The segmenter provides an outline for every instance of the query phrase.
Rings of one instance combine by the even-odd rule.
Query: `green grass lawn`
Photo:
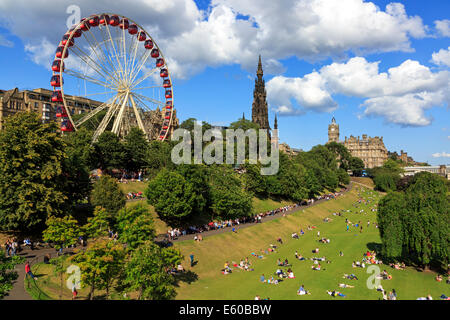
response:
[[[253,299],[257,294],[262,298],[295,300],[312,299],[381,299],[381,293],[373,289],[368,289],[366,282],[373,273],[367,273],[368,268],[352,268],[352,261],[361,261],[368,248],[380,243],[379,233],[374,224],[377,214],[369,210],[381,195],[367,188],[361,195],[365,198],[372,198],[372,204],[362,205],[356,209],[352,206],[357,200],[360,186],[355,186],[350,193],[335,200],[331,200],[297,213],[248,228],[240,230],[237,234],[229,233],[207,237],[201,242],[187,241],[176,243],[176,247],[180,248],[185,257],[184,265],[188,265],[189,254],[193,253],[198,264],[189,269],[198,274],[198,280],[190,284],[180,283],[177,299],[205,300],[210,299]],[[431,294],[435,300],[442,294],[450,295],[449,285],[444,282],[439,283],[434,280],[435,273],[423,273],[410,268],[402,271],[393,269],[386,265],[380,265],[381,271],[385,269],[393,276],[393,280],[381,280],[382,287],[388,292],[395,288],[399,299],[414,299]],[[278,267],[276,262],[278,258],[283,261],[286,257],[291,263],[296,279],[286,279],[277,285],[262,283],[258,279],[263,273],[267,278],[273,275]],[[226,261],[239,263],[240,259],[249,257],[255,271],[248,272],[233,268],[233,274],[223,275],[220,271]],[[307,258],[324,256],[332,262],[328,264],[321,263],[323,271],[315,271],[311,269],[313,262],[309,260],[303,261],[295,260],[295,250]],[[265,254],[263,259],[252,257],[251,252],[260,253],[261,249],[267,249],[271,243],[276,244],[276,240],[280,235],[284,242],[276,253]],[[362,222],[364,232],[360,233],[358,228],[352,226],[347,233],[345,221],[346,216],[352,223]],[[298,240],[292,239],[291,233],[301,228],[307,233]],[[325,290],[337,290],[344,293],[346,297],[330,297]],[[299,296],[295,293],[302,283],[311,295]],[[342,209],[352,209],[351,213],[345,213],[343,217],[333,216],[332,212],[337,212]],[[330,238],[331,242],[326,244],[318,243],[317,230],[320,230],[320,237]],[[354,273],[360,280],[348,280],[342,278],[344,274]],[[355,288],[339,288],[339,282],[355,286]],[[317,229],[306,231],[307,225],[317,225]],[[326,224],[322,219],[327,216],[334,219]],[[314,248],[320,248],[320,254],[311,253]],[[339,251],[343,252],[345,256],[339,256]],[[372,223],[367,227],[368,219]],[[362,208],[364,213],[358,213]]]

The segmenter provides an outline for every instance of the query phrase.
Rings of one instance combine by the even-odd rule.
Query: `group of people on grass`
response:
[[[127,193],[126,197],[128,201],[129,200],[138,199],[143,199],[144,197],[143,193],[140,191],[138,192],[131,192]]]
[[[222,229],[228,227],[235,227],[241,224],[252,223],[261,223],[264,217],[271,216],[282,213],[284,214],[302,205],[309,205],[314,203],[314,200],[328,199],[334,199],[343,194],[343,192],[337,192],[319,196],[314,199],[310,199],[302,204],[298,203],[281,207],[276,209],[260,213],[253,216],[243,217],[234,219],[230,219],[219,221],[212,221],[206,224],[199,226],[191,226],[184,228],[169,229],[167,233],[169,240],[174,240],[179,237],[183,235],[192,234],[196,234],[208,231]],[[300,235],[304,234],[303,230],[301,230]],[[232,230],[236,233],[236,227]],[[309,231],[311,227],[309,225],[308,229]],[[298,234],[295,236],[298,237]]]

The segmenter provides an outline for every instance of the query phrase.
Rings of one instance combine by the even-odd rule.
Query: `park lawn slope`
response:
[[[185,257],[184,265],[188,266],[189,253],[193,253],[198,264],[189,269],[198,275],[198,280],[190,284],[180,283],[177,299],[208,300],[218,299],[231,300],[239,299],[252,300],[257,294],[262,298],[294,300],[319,299],[352,299],[361,300],[381,298],[381,292],[368,288],[367,283],[374,284],[374,271],[368,268],[352,268],[352,261],[362,261],[363,253],[380,245],[379,230],[375,227],[376,213],[370,210],[380,198],[380,193],[354,185],[353,189],[347,194],[336,199],[321,203],[305,210],[258,225],[240,230],[237,234],[228,233],[205,237],[202,242],[187,241],[176,243],[176,247],[180,248]],[[381,284],[387,292],[396,288],[399,300],[414,299],[431,294],[437,301],[442,294],[450,296],[450,291],[446,282],[435,282],[435,272],[421,273],[410,267],[405,270],[396,270],[386,265],[377,265],[381,271],[385,270],[393,276],[393,280],[381,280]],[[260,283],[259,278],[263,273],[267,279],[272,276],[278,267],[276,263],[277,259],[283,260],[287,258],[292,266],[296,279],[286,279],[278,285]],[[240,259],[249,257],[255,271],[248,272],[233,268],[233,274],[223,275],[220,271],[226,261],[239,263]],[[303,261],[295,260],[294,255],[295,250],[307,258],[325,256],[331,263],[322,263],[322,271],[315,271],[310,268],[314,263],[310,260]],[[263,260],[252,256],[251,251],[259,255],[261,249],[267,249],[271,243],[279,246],[276,240],[280,236],[284,242],[275,253],[264,254]],[[366,199],[371,199],[371,203],[360,205],[357,209],[353,206],[359,197],[358,192],[361,188],[365,190],[360,195]],[[363,232],[358,228],[351,226],[347,233],[345,217],[354,223],[362,222]],[[326,290],[338,290],[347,296],[334,298],[327,294]],[[302,283],[311,295],[299,296],[295,293]],[[291,238],[291,232],[298,232],[302,227],[306,234],[297,240]],[[332,240],[327,244],[319,243],[317,233],[320,229],[320,238],[325,237]],[[355,274],[359,280],[343,279],[343,274]],[[352,210],[341,217],[331,214],[342,210]],[[354,286],[354,288],[339,288],[339,282]],[[307,225],[317,225],[317,229],[306,231]],[[323,222],[323,218],[328,216],[334,220],[327,223]],[[319,247],[320,253],[315,255],[310,251]],[[338,256],[341,250],[345,256]],[[367,227],[367,220],[372,223]]]

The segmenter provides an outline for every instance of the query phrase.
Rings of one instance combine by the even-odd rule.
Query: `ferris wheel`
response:
[[[127,17],[116,14],[103,13],[82,19],[65,33],[56,51],[52,67],[51,85],[53,88],[52,101],[57,103],[56,117],[61,118],[61,131],[66,132],[75,131],[88,122],[94,130],[92,142],[95,142],[104,131],[110,131],[121,137],[125,136],[133,126],[139,127],[149,139],[165,140],[168,136],[172,122],[174,104],[172,83],[169,70],[161,50],[151,36],[139,25]],[[74,115],[74,97],[89,102],[86,109],[80,110],[81,114]]]

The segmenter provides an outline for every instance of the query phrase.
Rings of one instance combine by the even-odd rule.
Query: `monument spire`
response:
[[[261,129],[270,130],[268,119],[268,105],[266,100],[266,96],[265,83],[263,77],[263,72],[261,59],[261,55],[259,55],[259,58],[257,72],[257,78],[255,79],[254,98],[252,106],[252,122],[257,123]]]

